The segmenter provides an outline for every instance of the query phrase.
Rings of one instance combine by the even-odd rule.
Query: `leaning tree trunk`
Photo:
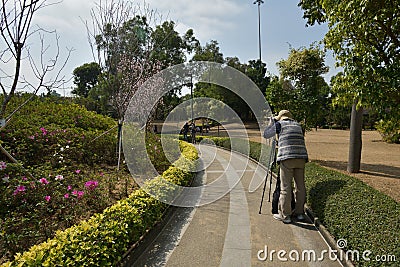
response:
[[[357,99],[353,104],[351,114],[350,132],[349,155],[347,169],[348,172],[353,173],[358,173],[360,170],[361,155],[362,145],[362,122],[363,108],[357,108]]]

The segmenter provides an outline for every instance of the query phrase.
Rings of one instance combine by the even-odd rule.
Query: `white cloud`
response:
[[[204,0],[200,1],[192,0],[177,0],[173,1],[153,0],[149,0],[148,2],[151,8],[155,9],[162,14],[169,14],[169,18],[177,23],[177,25],[184,25],[188,27],[179,27],[178,29],[184,28],[192,28],[197,38],[204,42],[208,41],[212,39],[216,39],[225,32],[234,29],[238,21],[234,19],[244,10],[240,7],[244,4],[239,1],[217,0]]]

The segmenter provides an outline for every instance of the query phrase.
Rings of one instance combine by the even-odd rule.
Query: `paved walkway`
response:
[[[259,266],[341,266],[340,262],[330,259],[328,246],[313,224],[296,222],[285,224],[273,218],[271,212],[271,204],[268,200],[269,181],[267,185],[266,194],[263,204],[262,213],[258,214],[263,186],[262,182],[266,174],[266,170],[242,155],[204,145],[198,147],[205,169],[196,176],[193,186],[210,185],[204,188],[198,207],[184,208],[172,208],[163,224],[159,226],[148,235],[140,246],[130,254],[130,266],[165,266],[172,267],[197,266],[201,267],[224,266],[236,266],[240,267]],[[229,193],[223,194],[231,189]]]

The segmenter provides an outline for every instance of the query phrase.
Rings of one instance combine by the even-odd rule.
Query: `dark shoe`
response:
[[[299,221],[304,222],[306,219],[304,215],[303,214],[299,214],[296,216],[296,220]]]

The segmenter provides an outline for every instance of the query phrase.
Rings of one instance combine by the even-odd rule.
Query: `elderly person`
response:
[[[277,163],[280,164],[281,189],[279,199],[279,206],[278,204],[279,213],[273,215],[275,219],[279,220],[285,223],[291,223],[291,215],[295,216],[297,220],[304,221],[304,208],[306,192],[305,191],[304,172],[305,164],[308,160],[308,156],[305,144],[303,131],[301,125],[293,119],[292,114],[287,110],[281,110],[278,115],[270,119],[275,121],[270,126],[265,129],[264,134],[264,138],[270,138],[277,134],[278,136],[278,144]],[[291,208],[292,188],[292,178],[294,178],[295,184],[295,197],[296,203],[294,212]]]

